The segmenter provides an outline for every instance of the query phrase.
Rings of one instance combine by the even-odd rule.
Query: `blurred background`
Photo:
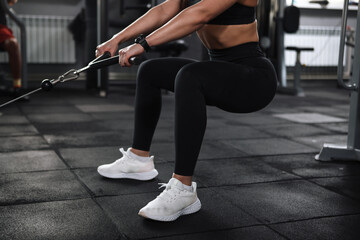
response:
[[[26,28],[27,64],[27,80],[29,86],[36,85],[45,77],[55,77],[70,68],[80,68],[93,59],[96,45],[112,36],[148,10],[152,6],[158,4],[163,1],[145,0],[108,0],[104,1],[92,0],[66,0],[58,1],[36,0],[19,1],[12,8],[17,16],[24,24]],[[282,47],[284,53],[283,60],[287,68],[279,71],[286,71],[286,80],[280,77],[280,81],[288,81],[290,86],[294,77],[296,58],[296,51],[287,51],[286,47],[291,46],[313,48],[313,50],[301,52],[299,58],[301,66],[300,81],[311,80],[335,80],[338,61],[341,26],[341,17],[344,1],[340,0],[320,1],[296,0],[260,0],[260,4],[257,12],[259,24],[259,31],[263,49],[276,66],[280,63],[277,49]],[[81,79],[86,88],[104,89],[107,91],[109,83],[117,83],[130,84],[134,82],[137,67],[122,69],[117,66],[111,66],[105,73],[99,74],[92,73],[81,75]],[[148,58],[163,56],[178,56],[199,59],[207,59],[207,53],[197,38],[195,33],[185,38],[173,49],[159,49],[148,54]],[[353,54],[353,47],[356,23],[357,1],[350,1],[344,64],[344,77],[348,79],[351,74],[351,65]],[[278,28],[278,16],[286,7],[293,5],[300,10],[299,25],[295,32],[289,33],[285,31],[279,35]],[[20,40],[20,31],[15,22],[9,19],[9,27],[13,30],[16,37]],[[0,52],[0,61],[5,69],[8,60],[6,52]],[[283,38],[284,46],[278,46],[279,38]],[[3,76],[8,77],[7,72],[3,70]]]

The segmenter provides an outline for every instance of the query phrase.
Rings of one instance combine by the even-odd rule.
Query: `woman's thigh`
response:
[[[197,81],[200,85],[207,105],[216,106],[226,111],[242,113],[254,112],[263,108],[271,102],[275,94],[277,86],[277,81],[275,71],[271,63],[265,58],[256,58],[249,60],[249,63],[240,64],[218,61],[211,61],[191,63],[182,68],[181,73],[188,72],[182,76],[190,79],[180,79],[177,81]]]
[[[149,84],[154,87],[168,90],[174,92],[174,86],[175,78],[179,70],[186,65],[192,63],[196,62],[195,60],[183,58],[155,58],[157,59],[152,59],[145,61],[139,66],[138,75],[137,80],[138,78],[138,84]]]

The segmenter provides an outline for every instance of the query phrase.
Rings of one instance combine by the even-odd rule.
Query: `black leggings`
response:
[[[241,113],[248,113],[260,110],[270,103],[276,93],[277,81],[275,71],[269,60],[259,53],[257,44],[251,43],[254,51],[248,51],[249,44],[242,45],[229,49],[212,52],[212,61],[197,62],[193,60],[180,58],[164,58],[147,60],[140,65],[137,77],[137,86],[135,102],[135,128],[132,148],[149,151],[152,139],[161,112],[161,89],[165,89],[175,93],[175,169],[174,173],[186,176],[192,176],[200,150],[207,122],[206,105],[215,106],[228,112]],[[229,61],[228,57],[233,56],[235,51],[241,53],[235,54],[236,58]],[[230,51],[232,54],[222,54]]]

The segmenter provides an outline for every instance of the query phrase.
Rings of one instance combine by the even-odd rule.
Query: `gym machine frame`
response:
[[[324,161],[340,160],[345,161],[360,161],[360,98],[359,94],[360,76],[360,54],[360,7],[358,8],[354,55],[353,69],[353,73],[348,84],[343,81],[343,70],[344,52],[346,31],[349,0],[345,0],[342,15],[342,29],[341,34],[339,55],[338,70],[338,84],[343,88],[350,91],[351,96],[350,99],[350,108],[348,130],[347,145],[329,144],[325,143],[319,154],[315,156],[315,160]]]

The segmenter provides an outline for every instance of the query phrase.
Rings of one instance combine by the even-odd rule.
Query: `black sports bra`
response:
[[[255,13],[255,8],[246,6],[236,3],[222,13],[207,23],[208,24],[225,25],[229,25],[248,24],[254,22],[256,18]],[[194,5],[195,4],[201,1],[202,0],[188,0],[188,6]]]

